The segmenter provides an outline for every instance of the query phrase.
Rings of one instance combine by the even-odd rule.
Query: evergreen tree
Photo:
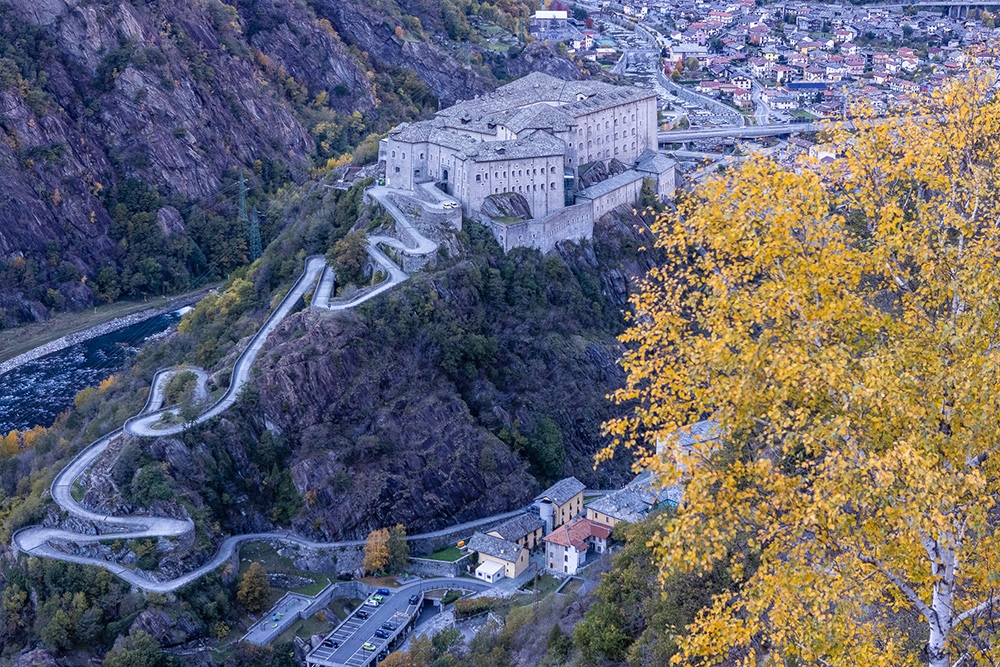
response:
[[[249,243],[250,261],[254,261],[262,256],[262,245],[259,224],[258,212],[256,206],[254,206],[251,214],[249,226]]]

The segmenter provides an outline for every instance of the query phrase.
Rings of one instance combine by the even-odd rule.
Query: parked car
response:
[[[374,632],[374,637],[385,639],[389,637],[389,634],[385,631],[381,629],[379,629]]]
[[[336,649],[339,648],[339,641],[328,639],[323,642],[323,646],[332,648]]]
[[[381,603],[380,601],[374,598],[369,598],[371,599],[366,600],[365,605],[368,606],[374,607],[378,607]]]
[[[364,651],[373,651],[377,650],[377,647],[373,644],[369,642],[365,642],[362,647]]]
[[[382,628],[389,631],[393,631],[397,629],[398,626],[394,623],[390,622],[387,621],[382,624]]]
[[[360,610],[355,613],[355,617],[356,617],[360,619],[366,619],[370,616],[368,612],[363,610]]]
[[[419,595],[413,595],[409,597],[408,603],[411,605],[415,605],[419,603],[420,597]]]
[[[388,596],[391,594],[390,593],[389,589],[385,588],[379,588],[376,592],[377,596]]]

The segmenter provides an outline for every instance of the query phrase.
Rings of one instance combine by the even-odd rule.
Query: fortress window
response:
[[[556,183],[554,182],[553,181],[550,185],[550,189],[554,190],[555,188],[556,190]]]
[[[543,182],[541,185],[541,190],[544,191],[545,189],[545,185]]]
[[[614,121],[614,125],[616,126],[618,125],[618,121],[617,117]]]
[[[634,137],[636,134],[636,129],[634,128],[633,127],[631,133]]]
[[[423,160],[425,156],[424,153],[420,153],[420,159]]]
[[[481,182],[482,178],[480,174],[476,174],[476,182]]]
[[[533,191],[537,191],[537,185],[534,185],[533,187]]]
[[[618,134],[617,131],[614,135],[614,137],[616,140],[620,137],[618,137]]]
[[[404,151],[401,155],[401,159],[405,160],[405,153]]]
[[[584,146],[582,142],[580,142],[579,145],[578,150],[580,150],[582,151]]]
[[[495,193],[498,193],[499,191],[498,187],[497,189],[496,187],[494,190]]]
[[[499,172],[495,172],[495,178],[499,178]]]
[[[631,117],[634,122],[636,119],[636,115],[633,113]]]
[[[400,168],[398,167],[399,166],[395,167],[395,173],[399,173],[400,172]]]
[[[533,175],[537,175],[537,169],[536,169],[531,170],[533,171]]]
[[[609,129],[610,125],[611,124],[607,121],[605,121],[605,129]]]
[[[557,172],[556,171],[555,165],[550,168],[550,172],[553,173]]]
[[[396,157],[396,153],[394,149],[391,153],[391,157],[395,158]]]
[[[636,145],[635,142],[632,142],[632,149],[635,149]]]

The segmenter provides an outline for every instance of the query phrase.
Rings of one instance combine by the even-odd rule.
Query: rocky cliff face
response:
[[[288,323],[275,337],[286,340],[269,352],[260,380],[262,406],[298,444],[291,465],[293,482],[302,495],[313,489],[318,495],[294,524],[297,531],[332,539],[349,536],[363,537],[370,529],[402,521],[411,531],[424,531],[505,511],[530,501],[538,487],[522,461],[491,433],[478,427],[466,404],[448,386],[448,381],[421,357],[365,343],[369,328],[354,316],[331,317],[309,312]]]
[[[622,457],[594,471],[593,456],[605,443],[599,426],[615,410],[604,397],[623,381],[616,362],[622,351],[614,336],[620,330],[631,279],[645,272],[653,258],[636,250],[640,243],[636,221],[623,211],[602,221],[595,244],[565,244],[559,254],[544,258],[527,249],[505,257],[488,237],[489,254],[473,251],[473,256],[431,273],[419,275],[370,307],[340,314],[305,311],[288,319],[273,335],[259,360],[260,374],[254,382],[262,420],[274,425],[291,449],[288,464],[296,490],[308,500],[294,521],[295,531],[321,539],[363,537],[371,528],[403,522],[411,532],[430,530],[526,505],[548,481],[575,474],[593,488],[614,488],[629,478],[629,461]],[[490,233],[473,224],[474,248]]]
[[[289,22],[260,27],[251,39],[255,50],[249,48],[240,17],[229,14],[221,4],[187,1],[151,3],[8,0],[9,6],[0,3],[0,27],[9,34],[29,34],[43,45],[35,54],[40,78],[0,87],[0,178],[6,184],[0,202],[0,258],[39,257],[52,242],[78,274],[92,276],[103,262],[114,261],[114,243],[108,236],[110,217],[100,197],[103,190],[121,178],[132,177],[157,186],[162,193],[188,201],[211,197],[218,191],[222,172],[234,166],[251,167],[257,159],[280,159],[296,170],[307,168],[314,141],[279,86],[276,73],[289,72],[305,81],[310,94],[326,89],[333,104],[346,111],[373,109],[373,99],[365,76],[331,31],[309,16],[274,13]],[[45,317],[45,309],[31,297],[29,284],[18,290],[0,289],[0,308],[5,308],[0,325]],[[177,215],[164,217],[166,233],[184,232]],[[86,288],[76,298],[86,306],[93,296]]]
[[[394,31],[398,21],[389,20],[378,6],[371,3],[354,0],[314,0],[313,4],[318,14],[328,18],[345,40],[373,56],[376,61],[387,63],[410,63],[417,74],[433,91],[436,96],[446,105],[492,89],[496,83],[470,67],[460,65],[455,58],[438,45],[422,41],[409,40],[398,37]]]

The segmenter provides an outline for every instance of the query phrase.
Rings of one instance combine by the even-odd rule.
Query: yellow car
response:
[[[373,644],[369,642],[365,642],[362,647],[364,650],[369,651],[375,651],[377,647]]]

